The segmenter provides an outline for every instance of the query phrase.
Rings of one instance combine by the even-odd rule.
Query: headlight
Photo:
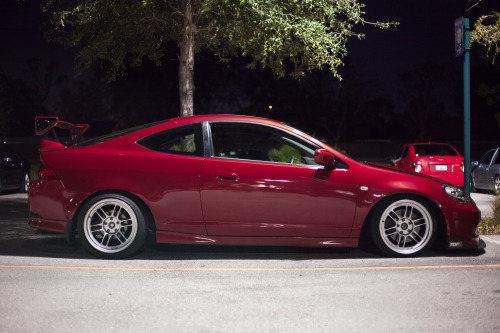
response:
[[[448,194],[452,201],[460,203],[466,203],[473,204],[474,202],[472,199],[462,188],[450,185],[445,184],[444,186],[443,184],[443,188],[447,194]]]

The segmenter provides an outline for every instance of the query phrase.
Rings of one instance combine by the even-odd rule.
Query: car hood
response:
[[[413,175],[413,176],[425,178],[433,180],[443,184],[449,184],[449,182],[444,181],[444,180],[423,174],[416,173],[411,171],[399,168],[385,164],[374,162],[366,162],[366,164],[372,166],[380,168],[385,169],[391,170],[399,173],[403,173]]]

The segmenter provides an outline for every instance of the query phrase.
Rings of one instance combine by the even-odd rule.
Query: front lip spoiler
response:
[[[485,242],[481,240],[479,236],[473,238],[468,242],[458,241],[448,240],[448,244],[447,249],[452,250],[458,249],[463,250],[484,250],[486,247]]]

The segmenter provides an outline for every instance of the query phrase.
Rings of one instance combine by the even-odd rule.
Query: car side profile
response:
[[[392,160],[390,165],[409,171],[435,177],[446,181],[457,186],[464,186],[464,159],[453,146],[446,143],[411,143],[403,146]]]
[[[47,136],[56,128],[66,128],[74,133],[86,131],[85,125],[74,125],[52,117],[39,117],[36,121],[38,134],[43,136],[40,151],[42,165],[37,179],[29,185],[30,227],[64,233],[70,239],[77,235],[89,253],[102,258],[124,258],[135,254],[143,247],[150,231],[155,234],[157,242],[185,244],[307,246],[312,247],[357,247],[367,234],[381,251],[392,256],[413,256],[421,253],[434,244],[450,248],[477,248],[479,244],[477,228],[481,215],[474,202],[461,188],[437,179],[383,165],[360,163],[302,132],[277,121],[255,117],[226,115],[205,115],[177,118],[140,126],[70,145],[51,140]]]
[[[5,147],[0,145],[0,192],[7,191],[17,191],[25,193],[27,192],[30,179],[30,162],[19,156],[14,149]]]
[[[479,161],[472,161],[471,183],[473,189],[489,190],[500,194],[500,148],[496,148],[490,150],[481,157]]]

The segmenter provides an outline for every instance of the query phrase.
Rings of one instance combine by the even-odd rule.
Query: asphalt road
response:
[[[376,252],[358,249],[310,249],[306,248],[166,245],[150,242],[143,252],[129,260],[109,261],[96,259],[86,253],[77,241],[69,246],[61,235],[39,232],[27,227],[26,195],[0,195],[0,332],[138,332],[402,332],[500,332],[500,236],[483,236],[484,251],[460,251],[430,252],[421,257],[406,259],[388,258]]]

